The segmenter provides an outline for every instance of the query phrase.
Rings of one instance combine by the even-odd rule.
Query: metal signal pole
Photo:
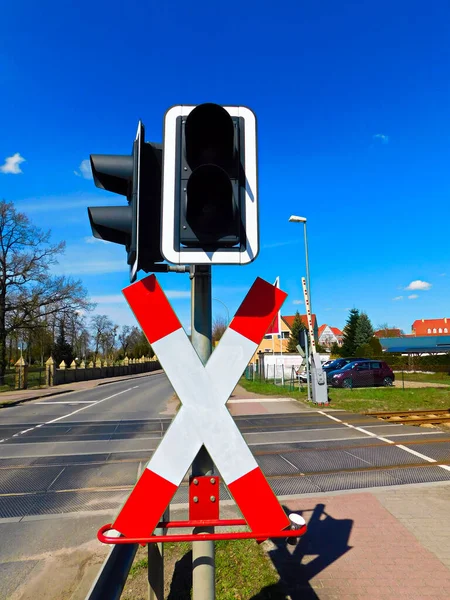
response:
[[[190,275],[191,281],[191,342],[201,361],[206,364],[212,352],[212,296],[211,265],[197,265],[191,267]],[[199,541],[192,544],[193,572],[193,600],[215,600],[215,550],[214,541]],[[192,464],[192,476],[214,475],[214,463],[203,445]],[[214,528],[195,528],[194,533],[207,532],[214,532]]]

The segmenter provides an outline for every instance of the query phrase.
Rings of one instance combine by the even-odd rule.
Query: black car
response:
[[[363,360],[368,360],[360,357],[349,357],[347,358],[340,358],[335,360],[329,364],[323,367],[323,370],[327,373],[333,371],[339,370],[348,364],[353,362]]]

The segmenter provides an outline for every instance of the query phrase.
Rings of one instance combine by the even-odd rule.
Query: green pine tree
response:
[[[350,310],[348,318],[345,326],[343,332],[343,344],[341,350],[341,355],[345,357],[350,357],[355,356],[356,347],[355,340],[356,332],[360,314],[358,309],[354,308]]]
[[[293,353],[297,353],[297,346],[299,343],[299,332],[306,328],[301,319],[299,312],[297,311],[295,316],[288,341],[287,352]]]
[[[374,336],[374,330],[370,320],[366,313],[361,312],[357,323],[355,335],[355,345],[357,348],[369,343]]]
[[[374,337],[368,342],[371,347],[373,352],[373,356],[378,358],[382,357],[383,353],[382,346],[378,338]]]
[[[65,332],[64,323],[65,322],[61,321],[59,329],[59,334],[53,347],[52,355],[57,365],[59,365],[63,359],[68,367],[72,362],[74,360],[74,356],[72,347],[67,341],[65,337]]]

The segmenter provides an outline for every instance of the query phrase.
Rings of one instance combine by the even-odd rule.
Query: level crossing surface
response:
[[[24,580],[31,581],[38,577],[47,561],[46,552],[59,553],[63,548],[95,544],[95,551],[99,551],[95,538],[98,527],[116,515],[171,422],[174,414],[173,391],[164,373],[98,387],[93,390],[55,396],[0,411],[0,486],[0,577],[8,583],[0,592],[0,598],[7,598]],[[391,424],[369,416],[330,410],[303,410],[292,400],[290,409],[297,412],[238,415],[233,418],[278,498],[305,497],[322,493],[431,482],[450,481],[450,435],[443,430]],[[172,501],[175,506],[186,503],[188,496],[186,478]],[[222,484],[221,500],[231,502],[231,498]]]

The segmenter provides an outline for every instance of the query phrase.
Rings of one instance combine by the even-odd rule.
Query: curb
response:
[[[0,409],[16,406],[30,401],[45,398],[49,398],[63,394],[69,393],[83,390],[70,389],[66,389],[45,394],[37,395],[8,402],[0,402]],[[150,372],[144,375],[136,376],[130,376],[122,379],[118,379],[114,381],[102,381],[91,388],[85,388],[88,389],[93,389],[100,386],[108,384],[112,384],[130,380],[135,379],[140,379],[146,376],[150,376],[163,373],[162,369],[161,372]]]

